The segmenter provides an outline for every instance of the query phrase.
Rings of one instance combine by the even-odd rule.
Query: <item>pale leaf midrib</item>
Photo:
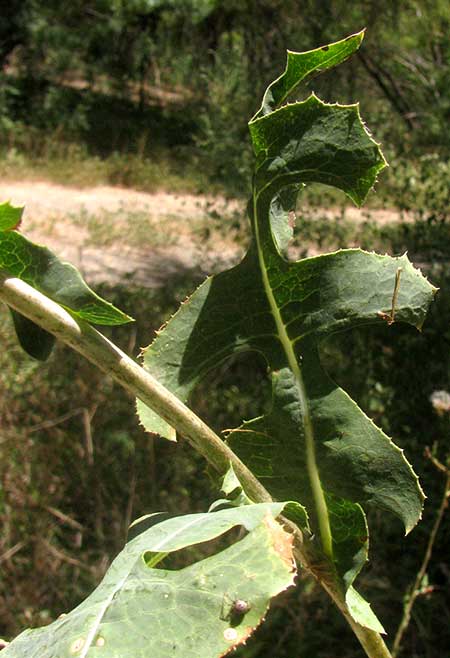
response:
[[[100,628],[102,622],[117,593],[120,592],[130,575],[131,570],[134,565],[134,562],[127,571],[123,578],[117,583],[110,594],[103,603],[87,635],[81,652],[78,658],[87,658],[88,652],[92,646],[95,638]],[[186,531],[186,529],[197,524],[202,522],[202,519],[195,518],[186,525],[181,525],[178,529],[172,532],[168,537],[164,537],[152,550],[152,552],[159,552],[167,541],[173,540],[174,537]]]
[[[253,194],[253,210],[256,244],[263,285],[277,329],[279,338],[290,368],[293,373],[302,409],[302,418],[305,440],[307,469],[314,500],[320,532],[323,551],[331,561],[333,557],[332,538],[327,505],[321,483],[315,455],[315,443],[314,434],[305,385],[300,366],[297,360],[292,342],[289,337],[269,280],[260,239],[257,203],[257,195]]]

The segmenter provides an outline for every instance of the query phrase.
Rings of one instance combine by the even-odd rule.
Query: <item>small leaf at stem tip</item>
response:
[[[363,30],[342,40],[305,52],[299,52],[287,51],[287,61],[285,70],[281,76],[269,85],[264,95],[261,107],[251,120],[250,123],[272,112],[283,104],[302,82],[306,82],[310,78],[341,63],[349,57],[359,48],[364,37],[364,30]]]
[[[100,297],[86,284],[78,270],[70,264],[62,261],[51,251],[45,247],[32,242],[15,230],[0,231],[0,267],[11,275],[24,281],[72,313],[75,317],[93,324],[106,325],[118,325],[133,321],[130,317]]]
[[[76,318],[95,324],[104,325],[116,325],[131,322],[132,318],[101,298],[85,283],[80,274],[71,264],[62,262],[47,248],[33,243],[17,231],[24,208],[14,207],[7,202],[0,205],[0,268],[13,277],[17,277],[62,306]],[[21,347],[32,357],[44,361],[50,356],[55,340],[53,336],[25,317],[11,309],[15,330]]]

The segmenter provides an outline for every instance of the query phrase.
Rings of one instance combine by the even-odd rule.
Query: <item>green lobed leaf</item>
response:
[[[117,325],[132,321],[130,317],[100,297],[88,287],[75,267],[59,260],[55,254],[45,247],[35,244],[13,229],[17,227],[23,212],[23,208],[15,208],[8,203],[0,204],[0,268],[12,276],[19,278],[65,308],[77,318],[94,324],[105,325]],[[13,310],[13,320],[20,344],[34,358],[45,360],[49,355],[54,343],[54,337]]]
[[[358,105],[342,105],[325,103],[312,93],[307,100],[285,106],[259,119],[253,120],[249,123],[250,132],[255,150],[258,154],[259,160],[255,173],[255,186],[261,203],[265,205],[267,201],[265,191],[268,186],[271,201],[276,192],[290,184],[314,182],[327,184],[343,190],[355,204],[361,205],[375,182],[379,172],[387,165],[377,143],[371,138],[360,117]]]
[[[342,189],[357,205],[362,203],[386,163],[379,147],[362,124],[357,106],[328,105],[312,95],[306,100],[266,113],[261,111],[249,125],[257,160],[249,212],[254,238],[247,254],[238,266],[206,280],[179,310],[144,354],[144,366],[185,402],[205,372],[233,354],[251,350],[262,353],[270,368],[273,385],[272,408],[265,416],[246,422],[228,437],[229,444],[277,500],[296,500],[306,507],[319,550],[324,551],[356,621],[378,631],[382,628],[368,604],[353,588],[353,582],[367,558],[368,532],[363,508],[371,505],[400,517],[408,533],[421,516],[423,496],[417,477],[401,452],[320,366],[319,343],[332,333],[370,323],[406,322],[420,329],[436,290],[405,257],[378,256],[355,248],[290,263],[282,256],[290,236],[289,210],[295,208],[296,193],[307,182],[321,182]],[[170,428],[142,404],[137,403],[141,420],[148,430],[168,436]],[[274,87],[270,103],[262,107],[270,108],[286,97]],[[315,51],[317,68],[329,49]],[[295,76],[284,86],[295,88]],[[298,70],[299,82],[305,70]]]
[[[325,104],[313,94],[305,101],[277,108],[306,76],[341,61],[358,47],[362,33],[336,44],[289,58],[285,73],[267,90],[261,109],[248,125],[257,158],[249,213],[254,238],[247,254],[239,266],[206,280],[169,322],[144,353],[144,366],[185,402],[204,373],[233,354],[254,349],[265,357],[272,374],[273,400],[269,413],[245,423],[228,437],[229,444],[277,500],[295,499],[307,508],[316,544],[337,578],[353,619],[379,632],[383,629],[365,600],[353,589],[354,580],[368,557],[368,529],[363,507],[371,505],[400,517],[408,533],[420,517],[424,497],[417,478],[402,453],[320,366],[319,343],[329,334],[363,324],[400,321],[421,327],[435,290],[405,256],[396,258],[350,249],[292,263],[283,258],[292,230],[288,220],[301,186],[314,181],[341,189],[359,206],[386,165],[383,155],[360,119],[358,107]],[[141,421],[147,430],[169,436],[169,427],[141,403],[137,403]]]
[[[220,657],[246,640],[265,614],[271,598],[293,584],[294,573],[293,568],[291,538],[273,519],[283,508],[283,504],[245,505],[247,506],[212,513],[173,518],[153,526],[130,541],[114,561],[98,588],[81,604],[70,613],[43,628],[25,631],[3,650],[5,658],[82,658],[100,656],[107,658],[177,658]],[[243,525],[248,532],[245,538],[219,553],[178,571],[152,568],[167,553],[213,539],[236,526]],[[233,605],[238,599],[247,603],[248,609],[243,613],[235,613]]]
[[[252,121],[256,119],[271,113],[287,100],[301,83],[320,73],[341,63],[355,52],[359,47],[364,36],[364,30],[342,40],[316,49],[304,52],[297,52],[287,51],[287,58],[286,69],[280,77],[270,84],[265,93],[261,106]]]
[[[130,317],[101,298],[88,287],[75,267],[68,263],[60,261],[55,254],[45,247],[33,243],[15,231],[0,232],[0,268],[6,271],[13,276],[21,279],[35,288],[68,310],[76,317],[91,323],[103,325],[114,325],[121,324],[131,321]]]

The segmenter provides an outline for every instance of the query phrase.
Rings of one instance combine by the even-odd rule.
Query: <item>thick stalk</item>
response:
[[[37,324],[84,356],[106,374],[110,376],[133,395],[144,402],[179,432],[214,467],[221,473],[225,473],[231,461],[236,474],[251,498],[262,502],[271,500],[270,495],[251,472],[218,435],[174,395],[138,364],[99,332],[84,321],[76,320],[59,305],[19,279],[0,273],[0,298],[11,307]]]
[[[150,407],[186,438],[196,450],[205,457],[212,466],[222,473],[226,470],[230,462],[248,495],[257,502],[271,501],[270,495],[252,473],[211,429],[176,397],[147,372],[100,333],[85,322],[75,320],[68,312],[24,282],[0,272],[0,299],[77,351]],[[350,617],[344,600],[338,589],[327,583],[310,568],[307,551],[303,549],[301,533],[295,525],[283,519],[296,536],[296,559],[313,574],[328,593],[349,623],[369,658],[392,658],[379,634],[356,624]]]

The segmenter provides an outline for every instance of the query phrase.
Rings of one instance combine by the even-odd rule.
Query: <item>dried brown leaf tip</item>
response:
[[[294,571],[295,569],[295,562],[293,554],[293,542],[294,540],[293,535],[285,531],[281,525],[271,516],[267,515],[264,520],[264,523],[269,530],[272,537],[274,550],[289,567]]]

